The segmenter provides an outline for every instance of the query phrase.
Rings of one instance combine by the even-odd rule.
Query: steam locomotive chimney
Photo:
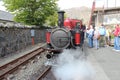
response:
[[[59,11],[58,14],[58,25],[61,29],[64,25],[64,13],[66,12],[62,11]]]

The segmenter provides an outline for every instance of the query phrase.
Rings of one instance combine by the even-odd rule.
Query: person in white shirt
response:
[[[94,30],[92,25],[90,25],[90,29],[88,31],[88,46],[89,48],[93,48],[93,40]]]
[[[99,47],[99,44],[100,34],[98,30],[98,27],[95,27],[94,36],[94,44],[96,49],[100,48]]]

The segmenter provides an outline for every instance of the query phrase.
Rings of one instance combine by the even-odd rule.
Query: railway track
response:
[[[47,67],[41,74],[41,76],[40,74],[36,80],[42,80],[42,78],[43,78],[50,72],[51,68],[51,66],[47,66]]]
[[[54,76],[52,71],[51,70],[52,67],[51,66],[47,66],[43,72],[37,77],[38,78],[34,80],[56,80],[56,78]]]
[[[45,51],[45,49],[39,48],[31,52],[16,59],[2,66],[0,66],[0,80],[4,79],[5,77],[5,75],[10,74],[14,72],[21,66],[27,63],[28,63],[28,61],[32,59],[36,56]]]

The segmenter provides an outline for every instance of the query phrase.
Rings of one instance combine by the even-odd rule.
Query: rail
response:
[[[51,68],[51,66],[47,66],[47,68],[42,72],[40,76],[37,76],[39,77],[35,80],[42,80],[42,78],[43,78],[50,72]]]
[[[0,80],[3,79],[6,74],[12,73],[16,70],[17,70],[19,66],[23,65],[29,61],[29,60],[34,58],[35,56],[40,54],[41,53],[45,51],[45,49],[39,48],[31,52],[16,59],[2,66],[0,66]]]

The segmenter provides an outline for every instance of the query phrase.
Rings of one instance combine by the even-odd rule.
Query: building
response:
[[[13,15],[8,12],[7,12],[0,10],[0,23],[4,23],[9,22],[11,23],[12,22],[13,24],[14,20],[13,22],[14,15]]]
[[[109,25],[111,25],[120,24],[120,7],[114,7],[112,8],[105,8],[107,9],[99,8],[95,9],[94,13],[92,17],[92,22],[93,24],[94,22],[95,26],[100,26],[100,24]]]

